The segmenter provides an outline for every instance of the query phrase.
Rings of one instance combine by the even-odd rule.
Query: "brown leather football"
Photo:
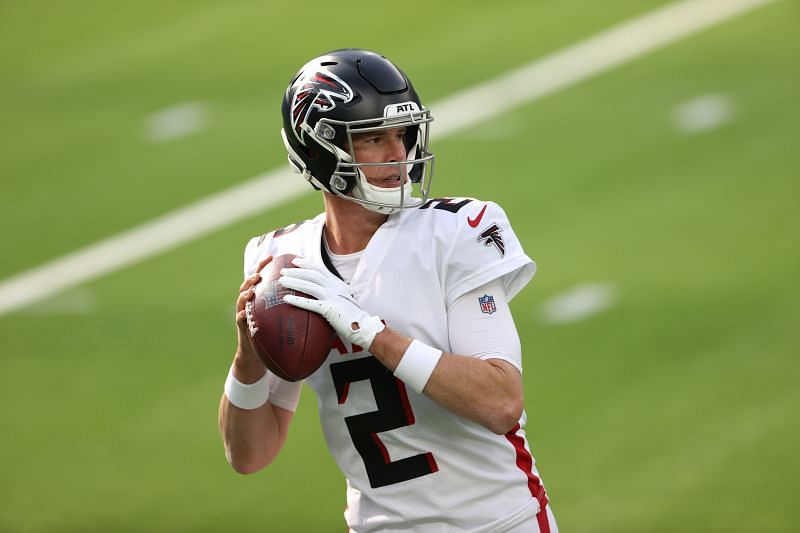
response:
[[[284,268],[295,268],[291,262],[295,255],[287,254],[276,257],[261,270],[261,280],[256,284],[254,298],[247,303],[246,310],[247,322],[254,347],[265,366],[279,377],[289,381],[296,381],[306,378],[319,368],[327,357],[332,347],[336,332],[323,317],[318,314],[285,303],[282,298],[289,293],[304,297],[314,298],[304,293],[283,287],[276,281],[281,277],[280,270]]]

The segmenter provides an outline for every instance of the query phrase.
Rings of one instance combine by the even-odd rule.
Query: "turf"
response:
[[[800,518],[791,489],[800,471],[795,452],[800,435],[798,267],[800,75],[797,3],[785,1],[762,8],[436,144],[435,194],[489,198],[503,205],[540,272],[512,305],[523,340],[529,436],[563,532],[790,531]],[[429,102],[557,49],[666,2],[604,1],[602,10],[575,1],[409,3],[393,14],[377,3],[355,2],[348,12],[314,1],[301,19],[290,5],[253,2],[5,2],[0,4],[0,230],[3,244],[1,279],[283,164],[277,103],[290,76],[303,61],[326,49],[349,45],[379,49],[407,70]],[[55,312],[38,305],[0,318],[0,456],[0,531],[327,531],[343,529],[344,481],[324,448],[312,391],[305,390],[286,448],[273,466],[254,476],[238,476],[226,464],[216,426],[216,408],[235,340],[231,312],[241,273],[241,250],[248,237],[319,212],[319,197],[310,195],[54,298]],[[541,303],[582,282],[613,283],[619,293],[616,307],[581,322],[554,326],[541,321]],[[149,144],[142,133],[149,114],[188,100],[209,104],[210,128],[170,143]],[[685,136],[670,121],[674,106],[703,94],[726,94],[735,105],[732,120],[709,132]]]

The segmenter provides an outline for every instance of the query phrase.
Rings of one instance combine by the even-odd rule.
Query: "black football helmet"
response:
[[[282,103],[283,127],[281,131],[291,168],[302,175],[315,187],[359,203],[372,211],[389,214],[404,208],[416,207],[427,200],[432,177],[434,156],[428,151],[429,126],[433,119],[429,111],[423,107],[408,77],[388,59],[374,52],[358,49],[343,49],[330,52],[312,60],[302,67],[287,88]],[[400,161],[361,164],[355,160],[352,135],[364,132],[372,132],[405,127],[406,160]],[[376,166],[398,166],[400,176],[408,176],[400,186],[389,189],[368,184],[362,168]],[[414,196],[413,183],[418,189],[418,196]]]

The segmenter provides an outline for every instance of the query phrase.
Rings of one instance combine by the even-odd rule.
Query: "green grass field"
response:
[[[504,207],[540,272],[512,305],[523,341],[528,435],[563,532],[794,532],[800,517],[793,490],[800,471],[796,450],[800,441],[800,237],[800,24],[798,2],[784,0],[762,7],[608,72],[434,144],[437,160],[434,194],[492,199]],[[426,102],[433,102],[668,2],[615,0],[598,4],[578,1],[408,2],[393,11],[372,2],[302,4],[238,1],[84,2],[0,2],[0,281],[286,163],[278,132],[280,95],[302,62],[328,49],[351,45],[379,50],[405,68]],[[324,448],[313,392],[305,390],[286,448],[273,466],[253,476],[238,476],[226,463],[216,425],[218,400],[234,348],[233,306],[241,276],[241,252],[248,237],[319,213],[321,199],[310,191],[306,196],[54,297],[51,309],[40,303],[0,317],[0,531],[343,531],[344,481]],[[615,285],[617,305],[579,322],[549,326],[540,316],[544,301],[589,281]],[[148,115],[184,102],[205,102],[209,127],[171,142],[151,144],[144,135]],[[734,113],[715,129],[683,134],[672,121],[675,106],[708,93],[726,95]]]

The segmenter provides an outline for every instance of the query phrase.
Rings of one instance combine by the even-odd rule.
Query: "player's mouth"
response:
[[[378,185],[382,187],[396,187],[400,185],[401,180],[400,176],[392,176],[381,179]]]
[[[400,187],[402,183],[408,180],[408,176],[402,176],[398,174],[382,177],[375,176],[371,177],[368,177],[368,182],[373,186],[384,188],[395,188]]]

